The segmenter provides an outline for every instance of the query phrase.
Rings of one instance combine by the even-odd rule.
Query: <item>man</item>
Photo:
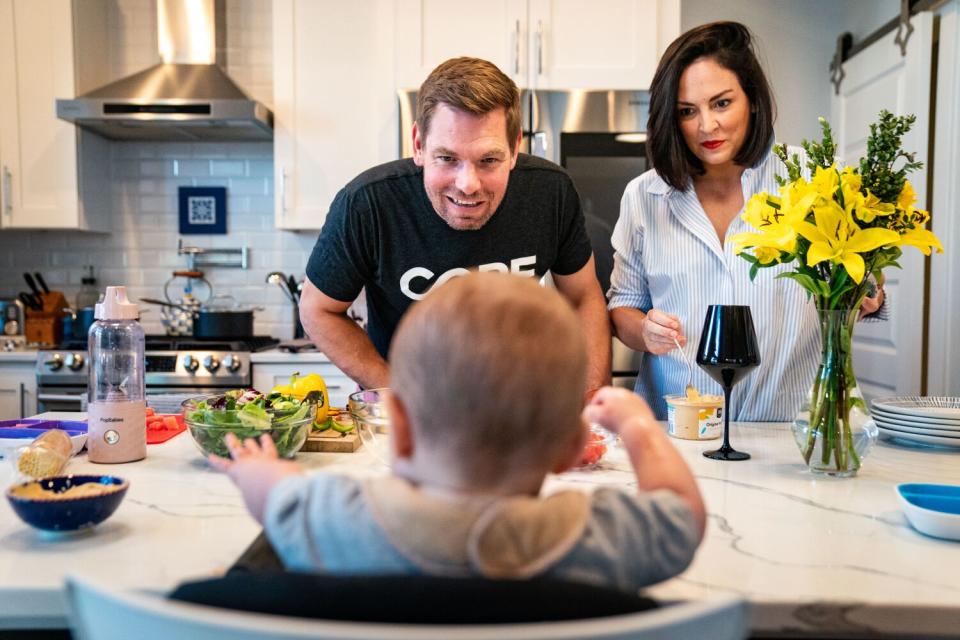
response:
[[[421,86],[416,123],[413,128],[414,157],[386,163],[362,173],[337,194],[309,261],[301,302],[301,321],[315,344],[343,371],[365,388],[387,387],[389,378],[386,358],[393,333],[405,310],[437,284],[472,270],[508,272],[538,278],[550,271],[556,287],[576,309],[589,343],[588,394],[609,381],[611,339],[605,300],[598,284],[578,196],[566,172],[545,160],[517,153],[521,137],[520,97],[516,85],[491,63],[473,58],[455,58],[438,66]],[[368,310],[368,336],[345,313],[365,286]]]

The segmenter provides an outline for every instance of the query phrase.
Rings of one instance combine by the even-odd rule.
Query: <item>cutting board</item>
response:
[[[355,430],[346,434],[342,434],[332,429],[328,429],[322,432],[314,431],[311,432],[301,449],[304,452],[319,452],[350,453],[354,452],[362,445],[359,437]]]

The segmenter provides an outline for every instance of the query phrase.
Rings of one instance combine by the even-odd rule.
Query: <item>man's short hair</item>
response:
[[[582,425],[580,415],[586,376],[586,344],[576,313],[558,292],[539,286],[535,280],[515,275],[487,272],[457,277],[435,288],[402,318],[390,350],[391,387],[405,406],[417,441],[439,444],[445,459],[439,462],[455,463],[462,479],[479,487],[516,471],[542,468],[546,473],[562,459]]]
[[[438,105],[443,104],[477,115],[489,113],[501,107],[505,110],[507,134],[511,152],[515,151],[517,140],[521,130],[521,115],[520,94],[516,84],[493,64],[483,59],[467,57],[460,57],[445,61],[433,70],[421,86],[418,95],[416,123],[422,135],[427,136],[432,117]]]
[[[677,190],[684,191],[692,177],[705,174],[703,164],[688,147],[681,132],[678,117],[677,101],[681,76],[690,65],[702,58],[707,58],[735,74],[751,106],[750,125],[745,139],[733,160],[739,165],[747,167],[755,165],[772,147],[775,106],[769,85],[754,50],[751,33],[747,27],[737,22],[715,22],[691,29],[680,36],[670,44],[661,59],[651,84],[650,93],[650,112],[647,127],[647,160],[662,179]]]

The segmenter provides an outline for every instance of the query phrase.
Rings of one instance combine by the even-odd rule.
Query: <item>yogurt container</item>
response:
[[[692,399],[685,395],[666,395],[664,397],[668,405],[668,434],[674,437],[691,440],[710,440],[719,438],[722,432],[724,403],[722,396],[702,395],[697,398]]]

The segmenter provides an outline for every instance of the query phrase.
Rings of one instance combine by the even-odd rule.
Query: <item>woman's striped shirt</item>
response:
[[[745,421],[792,421],[811,384],[820,359],[819,330],[815,306],[801,286],[791,280],[775,280],[776,274],[793,268],[789,264],[760,270],[753,283],[749,277],[750,263],[734,254],[731,242],[721,243],[691,184],[684,192],[672,188],[651,169],[628,184],[621,202],[621,212],[611,240],[615,253],[608,308],[631,307],[647,312],[653,307],[678,316],[687,339],[685,352],[694,363],[705,314],[710,304],[747,305],[751,308],[762,364],[734,388],[729,410],[731,419]],[[661,356],[644,353],[635,390],[646,399],[661,420],[666,418],[665,394],[683,394],[688,371],[677,350]],[[776,174],[786,177],[786,168],[771,151],[755,166],[744,171],[741,181],[745,203],[755,192],[777,193]],[[703,393],[723,393],[719,385],[694,364],[693,384]],[[738,216],[732,222],[725,237],[753,229]],[[789,153],[798,153],[805,163],[804,150],[791,148]]]

